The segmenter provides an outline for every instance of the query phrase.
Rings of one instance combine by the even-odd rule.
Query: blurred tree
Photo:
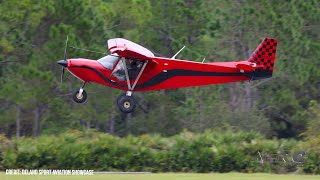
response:
[[[315,152],[319,152],[320,148],[320,134],[319,130],[320,126],[320,106],[317,102],[317,101],[312,100],[314,101],[310,101],[309,108],[304,112],[300,114],[300,117],[308,120],[307,129],[307,130],[301,135],[307,139],[307,141],[306,143],[308,148],[317,151]]]
[[[5,133],[9,136],[37,136],[42,133],[59,133],[69,129],[85,129],[94,128],[101,131],[118,135],[137,134],[156,132],[166,135],[172,135],[178,133],[183,129],[199,132],[211,127],[239,130],[255,130],[267,135],[282,138],[292,137],[300,138],[299,134],[311,127],[307,125],[312,118],[306,115],[310,110],[312,100],[318,101],[319,97],[319,39],[319,4],[316,0],[304,1],[229,1],[189,0],[167,1],[143,0],[93,0],[89,1],[75,0],[48,0],[0,1],[0,133]],[[90,98],[83,104],[75,104],[70,97],[71,93],[81,86],[80,82],[66,72],[64,83],[60,83],[60,67],[55,62],[63,58],[64,44],[67,34],[69,38],[69,45],[108,53],[105,45],[108,38],[119,37],[127,38],[148,48],[161,56],[172,57],[183,45],[188,46],[177,58],[202,61],[205,56],[207,62],[247,59],[264,37],[274,37],[279,39],[276,67],[273,80],[234,84],[136,93],[139,105],[134,113],[127,115],[120,114],[114,103],[116,97],[122,92],[101,86],[86,85]],[[97,59],[103,55],[68,48],[68,57],[83,57]]]

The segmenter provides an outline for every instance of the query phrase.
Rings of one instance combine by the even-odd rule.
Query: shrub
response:
[[[306,158],[303,166],[303,170],[305,173],[320,174],[320,153],[315,151],[311,151],[307,153],[307,158]]]
[[[278,163],[273,164],[267,162],[263,164],[259,164],[259,153],[272,154],[278,154],[284,152],[291,153],[302,147],[299,147],[303,144],[293,140],[267,140],[260,135],[254,132],[240,132],[236,133],[226,132],[207,131],[200,134],[196,134],[185,131],[178,135],[170,137],[162,137],[158,135],[129,136],[124,138],[117,137],[92,131],[69,131],[58,136],[43,136],[36,138],[7,139],[3,136],[0,136],[0,169],[7,169],[15,168],[38,169],[91,169],[99,171],[141,171],[164,172],[228,172],[232,171],[247,172],[275,172],[280,173],[296,171],[296,168],[288,167]],[[318,151],[313,151],[309,154],[302,171],[308,173],[320,173],[319,166],[320,159]]]

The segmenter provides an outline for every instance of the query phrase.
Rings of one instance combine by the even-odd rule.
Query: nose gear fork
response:
[[[73,100],[78,103],[82,103],[86,101],[85,100],[87,99],[87,94],[85,90],[84,89],[85,86],[87,82],[85,82],[79,90],[73,93]]]

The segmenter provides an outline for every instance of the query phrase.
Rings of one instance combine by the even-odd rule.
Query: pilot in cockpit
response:
[[[126,58],[125,63],[126,61],[126,67],[128,71],[128,75],[130,80],[132,80],[136,78],[138,74],[140,69],[141,69],[143,63],[141,61],[133,59]],[[115,76],[118,80],[119,81],[125,81],[125,67],[123,63],[124,62],[120,60],[117,64],[112,73],[111,76]],[[101,63],[102,63],[101,60],[97,60]],[[110,69],[112,69],[111,67]]]
[[[140,68],[141,68],[143,63],[140,61],[132,59],[128,59],[126,62],[128,63],[126,63],[128,70],[129,78],[131,79],[135,79],[137,76],[139,72]]]

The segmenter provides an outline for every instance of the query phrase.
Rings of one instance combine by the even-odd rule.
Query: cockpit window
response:
[[[124,66],[122,61],[120,60],[114,70],[111,75],[116,77],[118,80],[119,81],[124,81],[125,79],[125,71]]]
[[[110,70],[112,70],[115,64],[119,58],[119,56],[113,55],[108,55],[106,56],[101,58],[97,60],[101,65]]]
[[[131,59],[125,58],[126,67],[128,71],[128,75],[130,80],[134,80],[137,76],[140,71],[141,68],[143,64],[143,62],[138,60]],[[126,79],[125,74],[125,67],[123,61],[119,61],[113,71],[111,75],[111,76],[115,76],[118,80],[119,81],[123,81]]]

